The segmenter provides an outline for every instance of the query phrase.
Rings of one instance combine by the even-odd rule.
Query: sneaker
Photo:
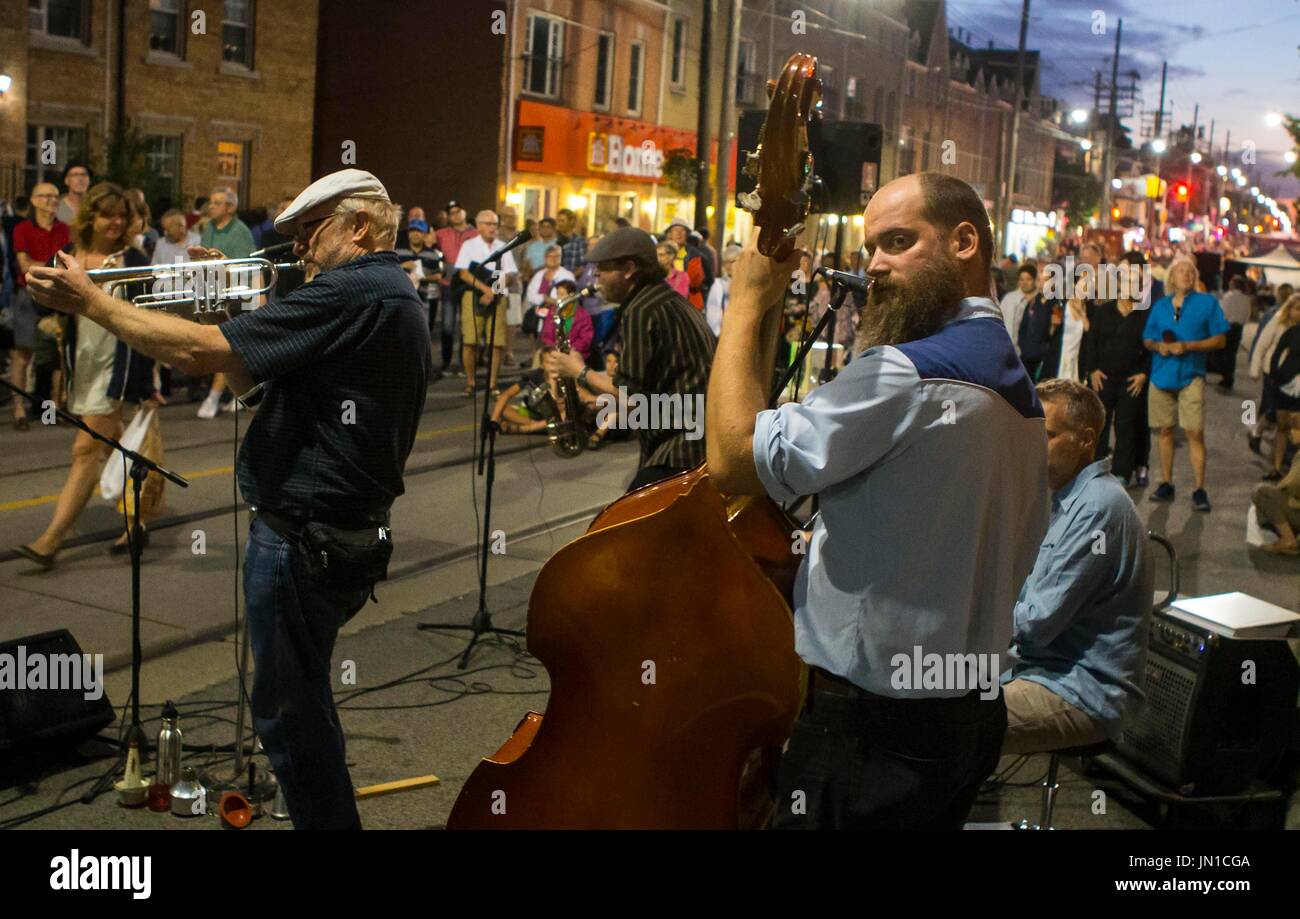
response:
[[[1248,444],[1250,451],[1261,456],[1261,437],[1256,435],[1250,435],[1248,438]]]
[[[1136,475],[1136,486],[1146,488],[1149,484],[1149,479],[1148,468],[1144,466],[1138,468]]]
[[[197,418],[208,420],[215,418],[220,408],[220,393],[210,392],[201,405],[197,413]]]
[[[1164,482],[1150,495],[1150,500],[1154,502],[1171,502],[1175,496],[1175,489],[1172,483]]]
[[[1205,489],[1201,488],[1194,491],[1192,497],[1192,505],[1194,510],[1204,512],[1208,512],[1212,509]]]

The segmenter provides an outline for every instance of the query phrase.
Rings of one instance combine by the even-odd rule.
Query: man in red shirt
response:
[[[453,199],[447,206],[449,224],[436,231],[437,247],[442,253],[448,270],[443,273],[441,295],[442,312],[440,332],[441,342],[442,372],[448,373],[454,349],[456,331],[459,326],[458,319],[460,311],[456,291],[459,286],[456,272],[450,269],[455,265],[461,247],[465,241],[478,235],[476,228],[467,222],[465,208]],[[455,376],[464,377],[466,368],[462,368]]]
[[[32,266],[46,264],[69,240],[69,226],[56,218],[59,202],[58,188],[52,184],[40,183],[34,187],[30,196],[33,212],[32,218],[23,221],[14,228],[13,243],[18,266],[17,285],[13,302],[15,348],[11,351],[10,380],[15,385],[26,389],[28,368],[31,362],[37,334],[37,315],[35,306],[26,288],[26,273]],[[16,396],[13,401],[15,430],[26,431],[29,427],[26,401]]]

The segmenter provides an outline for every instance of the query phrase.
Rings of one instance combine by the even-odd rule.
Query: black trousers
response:
[[[1099,394],[1105,410],[1105,421],[1098,441],[1097,460],[1112,455],[1112,473],[1123,480],[1138,468],[1149,466],[1150,448],[1150,432],[1147,421],[1148,385],[1144,385],[1140,394],[1136,396],[1129,395],[1126,379],[1115,377],[1107,377]],[[1114,448],[1110,447],[1112,429],[1114,433]]]
[[[1222,384],[1226,386],[1234,386],[1238,351],[1240,347],[1243,334],[1243,325],[1232,322],[1229,330],[1226,334],[1226,342],[1225,347],[1216,353],[1219,364],[1218,368],[1222,375]]]
[[[798,720],[779,766],[776,806],[771,822],[772,829],[962,829],[982,783],[996,768],[1007,725],[1006,707],[1000,691],[995,699],[981,700],[977,689],[963,698],[888,699],[867,694],[857,699],[816,691],[811,705]]]

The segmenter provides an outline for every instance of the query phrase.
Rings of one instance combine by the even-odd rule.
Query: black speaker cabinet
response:
[[[1286,641],[1230,639],[1159,612],[1152,618],[1144,701],[1125,725],[1117,750],[1120,755],[1186,795],[1235,794],[1274,768],[1290,737],[1300,689],[1300,669]],[[1253,664],[1253,681],[1242,680],[1248,664]]]
[[[842,121],[819,121],[810,133],[810,147],[813,153],[816,173],[822,182],[822,188],[815,193],[817,207],[821,212],[847,215],[860,214],[879,185],[883,132],[879,124]],[[736,194],[751,192],[755,186],[754,179],[744,172],[746,154],[757,150],[766,109],[754,109],[741,113],[737,135],[738,153],[736,183]]]
[[[0,672],[8,671],[0,679],[0,755],[27,753],[47,745],[77,742],[95,734],[114,721],[113,709],[101,684],[97,698],[88,699],[82,651],[70,632],[65,629],[30,636],[0,644]],[[37,666],[45,668],[43,675],[36,678]],[[92,680],[97,678],[92,669]]]

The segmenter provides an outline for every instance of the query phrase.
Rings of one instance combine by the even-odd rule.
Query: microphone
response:
[[[526,227],[501,248],[492,253],[481,265],[485,266],[493,262],[499,265],[502,257],[507,253],[525,244],[530,241],[532,237],[532,232]]]
[[[814,277],[821,275],[834,284],[840,285],[860,294],[866,294],[874,281],[870,278],[862,277],[849,273],[823,267],[819,267],[814,273]]]
[[[250,253],[250,257],[269,257],[292,251],[295,244],[293,241],[289,241],[260,249]]]

